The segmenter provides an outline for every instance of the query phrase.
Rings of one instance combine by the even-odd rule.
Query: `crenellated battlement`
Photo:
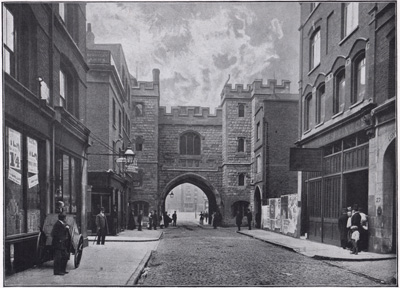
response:
[[[221,93],[221,101],[225,98],[250,98],[256,94],[269,94],[286,93],[290,93],[290,81],[286,80],[282,80],[280,85],[278,84],[276,79],[268,79],[267,84],[263,84],[263,79],[255,79],[252,84],[248,84],[245,90],[243,84],[236,84],[234,89],[231,84],[225,84],[225,85]]]
[[[136,78],[134,82],[138,83],[137,84],[136,86],[131,87],[131,92],[132,96],[160,96],[159,93],[159,77],[160,73],[159,69],[153,69],[152,71],[153,77],[153,81],[136,81]]]
[[[162,105],[159,109],[159,124],[174,124],[197,125],[222,125],[222,108],[216,108],[214,114],[210,114],[210,107],[190,106],[175,106],[171,107],[171,112],[169,113],[166,112],[166,107]]]

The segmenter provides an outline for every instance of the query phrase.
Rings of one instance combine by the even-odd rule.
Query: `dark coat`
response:
[[[54,225],[51,233],[52,239],[52,245],[54,249],[65,250],[69,250],[69,233],[68,229],[65,224],[58,220]]]
[[[109,231],[107,219],[105,215],[104,216],[99,213],[100,214],[96,215],[96,225],[98,230],[100,230],[105,231],[108,235]]]
[[[361,215],[357,212],[353,214],[351,218],[351,226],[357,226],[359,230],[361,227]]]
[[[243,219],[242,214],[237,214],[236,217],[236,225],[239,226],[242,224],[242,217]]]
[[[248,212],[247,215],[247,221],[250,222],[252,221],[252,212]]]

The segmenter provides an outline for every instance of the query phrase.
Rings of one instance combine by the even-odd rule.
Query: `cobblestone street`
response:
[[[321,261],[310,258],[237,233],[234,227],[213,229],[207,225],[199,227],[193,223],[187,222],[164,230],[164,236],[149,262],[147,275],[139,280],[138,285],[151,286],[200,285],[210,286],[221,285],[235,286],[258,285],[297,286],[375,286],[380,284],[361,275],[357,275],[342,268],[329,265]],[[365,265],[361,261],[358,265]]]

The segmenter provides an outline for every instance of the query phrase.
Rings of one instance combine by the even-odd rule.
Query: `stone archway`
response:
[[[208,212],[210,216],[215,211],[220,211],[222,203],[220,194],[216,188],[204,177],[195,173],[189,172],[188,173],[182,174],[176,177],[167,183],[162,192],[160,196],[161,197],[160,206],[161,210],[165,211],[165,206],[166,198],[171,190],[178,186],[182,184],[187,183],[194,185],[201,189],[208,198],[209,207]]]
[[[257,186],[254,193],[254,208],[255,226],[257,228],[261,228],[261,224],[262,210],[261,205],[262,207],[261,193],[260,188]]]

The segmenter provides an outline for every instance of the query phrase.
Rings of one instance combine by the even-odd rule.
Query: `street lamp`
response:
[[[125,159],[127,164],[130,165],[128,164],[133,164],[134,162],[135,154],[133,150],[128,146],[124,154]]]
[[[174,193],[172,191],[170,194],[170,198],[173,198],[174,197]]]

